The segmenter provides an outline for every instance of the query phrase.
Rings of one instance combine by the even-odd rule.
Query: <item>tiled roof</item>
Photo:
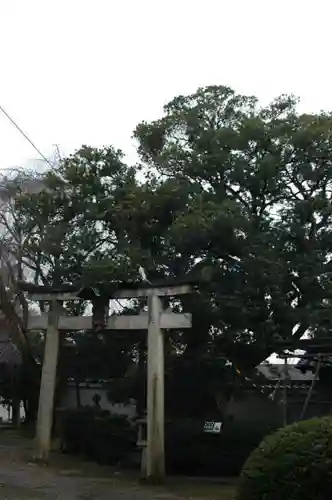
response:
[[[262,364],[256,367],[257,374],[261,376],[254,380],[248,377],[245,377],[246,389],[257,391],[270,397],[272,397],[275,392],[284,389],[284,364]],[[295,391],[299,392],[303,391],[307,391],[315,375],[311,372],[307,372],[306,374],[301,373],[294,365],[288,365],[287,370],[287,381],[286,386],[287,390]]]
[[[257,371],[262,375],[269,381],[276,381],[283,376],[284,370],[284,364],[262,364],[256,367]],[[314,374],[312,372],[308,371],[304,374],[294,365],[289,364],[287,367],[287,375],[290,380],[298,382],[306,382],[310,381],[314,378]]]

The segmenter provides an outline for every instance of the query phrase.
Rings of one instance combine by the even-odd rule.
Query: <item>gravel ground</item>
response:
[[[0,499],[17,500],[57,499],[66,500],[126,500],[173,499],[177,497],[170,494],[156,492],[139,486],[122,486],[99,478],[67,477],[56,471],[38,467],[34,465],[16,463],[12,464],[1,461],[0,468]]]
[[[108,468],[104,468],[78,461],[62,455],[54,454],[50,467],[37,466],[29,461],[32,454],[33,444],[31,440],[26,440],[21,436],[12,434],[2,434],[0,429],[0,500],[40,500],[45,499],[56,500],[156,500],[197,499],[208,500],[232,500],[234,493],[234,486],[226,485],[201,484],[196,481],[171,480],[167,487],[159,489],[140,485],[137,480],[113,471]]]

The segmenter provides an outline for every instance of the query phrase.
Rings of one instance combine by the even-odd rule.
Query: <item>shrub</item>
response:
[[[61,415],[60,431],[63,451],[73,454],[79,454],[98,463],[112,465],[122,460],[128,453],[134,449],[136,441],[136,433],[126,417],[112,415],[107,411],[97,409],[93,407],[84,407],[79,409],[63,411]]]
[[[312,419],[293,424],[282,429],[264,439],[257,449],[250,455],[243,469],[238,490],[238,500],[279,500],[283,499],[292,500],[326,500],[331,498],[332,486],[332,417]]]
[[[193,475],[222,476],[233,476],[238,475],[246,459],[271,428],[261,421],[250,423],[231,421],[225,422],[222,432],[218,434],[203,433],[204,420],[182,419],[167,424],[165,431],[166,467],[168,473]],[[94,407],[84,407],[79,409],[61,410],[59,425],[63,451],[84,456],[101,464],[115,464],[119,462],[126,467],[131,461],[132,453],[136,448],[137,429],[131,426],[126,418],[112,415],[107,412],[99,410]]]

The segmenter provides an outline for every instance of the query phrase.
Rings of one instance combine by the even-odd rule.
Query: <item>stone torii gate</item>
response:
[[[192,293],[191,285],[176,282],[165,282],[158,285],[126,283],[107,286],[83,287],[64,286],[56,288],[40,286],[27,283],[20,283],[21,289],[28,293],[29,300],[50,302],[50,309],[48,313],[37,316],[29,315],[28,330],[46,329],[46,338],[40,390],[36,435],[35,460],[48,461],[50,451],[55,385],[58,355],[59,351],[59,330],[84,330],[91,329],[116,330],[148,330],[147,388],[147,437],[146,460],[146,478],[154,482],[162,482],[165,475],[164,426],[164,348],[163,329],[182,329],[191,327],[191,314],[176,314],[163,309],[160,297],[169,297]],[[148,299],[148,313],[142,312],[137,315],[109,316],[109,301],[114,298],[119,299],[144,298]],[[62,301],[91,300],[94,305],[94,316],[66,316],[61,306]]]

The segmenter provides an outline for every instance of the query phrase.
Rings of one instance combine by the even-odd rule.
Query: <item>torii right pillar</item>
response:
[[[164,407],[164,343],[163,332],[161,328],[161,319],[163,311],[163,307],[157,290],[156,288],[148,298],[148,304],[149,320],[148,327],[147,380],[147,436],[146,459],[146,478],[148,482],[155,484],[160,484],[164,482],[165,478],[164,419],[165,412]],[[172,293],[158,292],[162,295],[177,295],[175,286]],[[179,294],[184,292],[178,289]]]
[[[162,306],[160,298],[156,295],[148,298],[149,316],[148,333],[147,374],[147,438],[146,461],[146,472],[148,481],[154,483],[163,483],[165,476],[165,461],[164,438],[164,344],[163,333],[160,327],[160,320],[162,312]]]

